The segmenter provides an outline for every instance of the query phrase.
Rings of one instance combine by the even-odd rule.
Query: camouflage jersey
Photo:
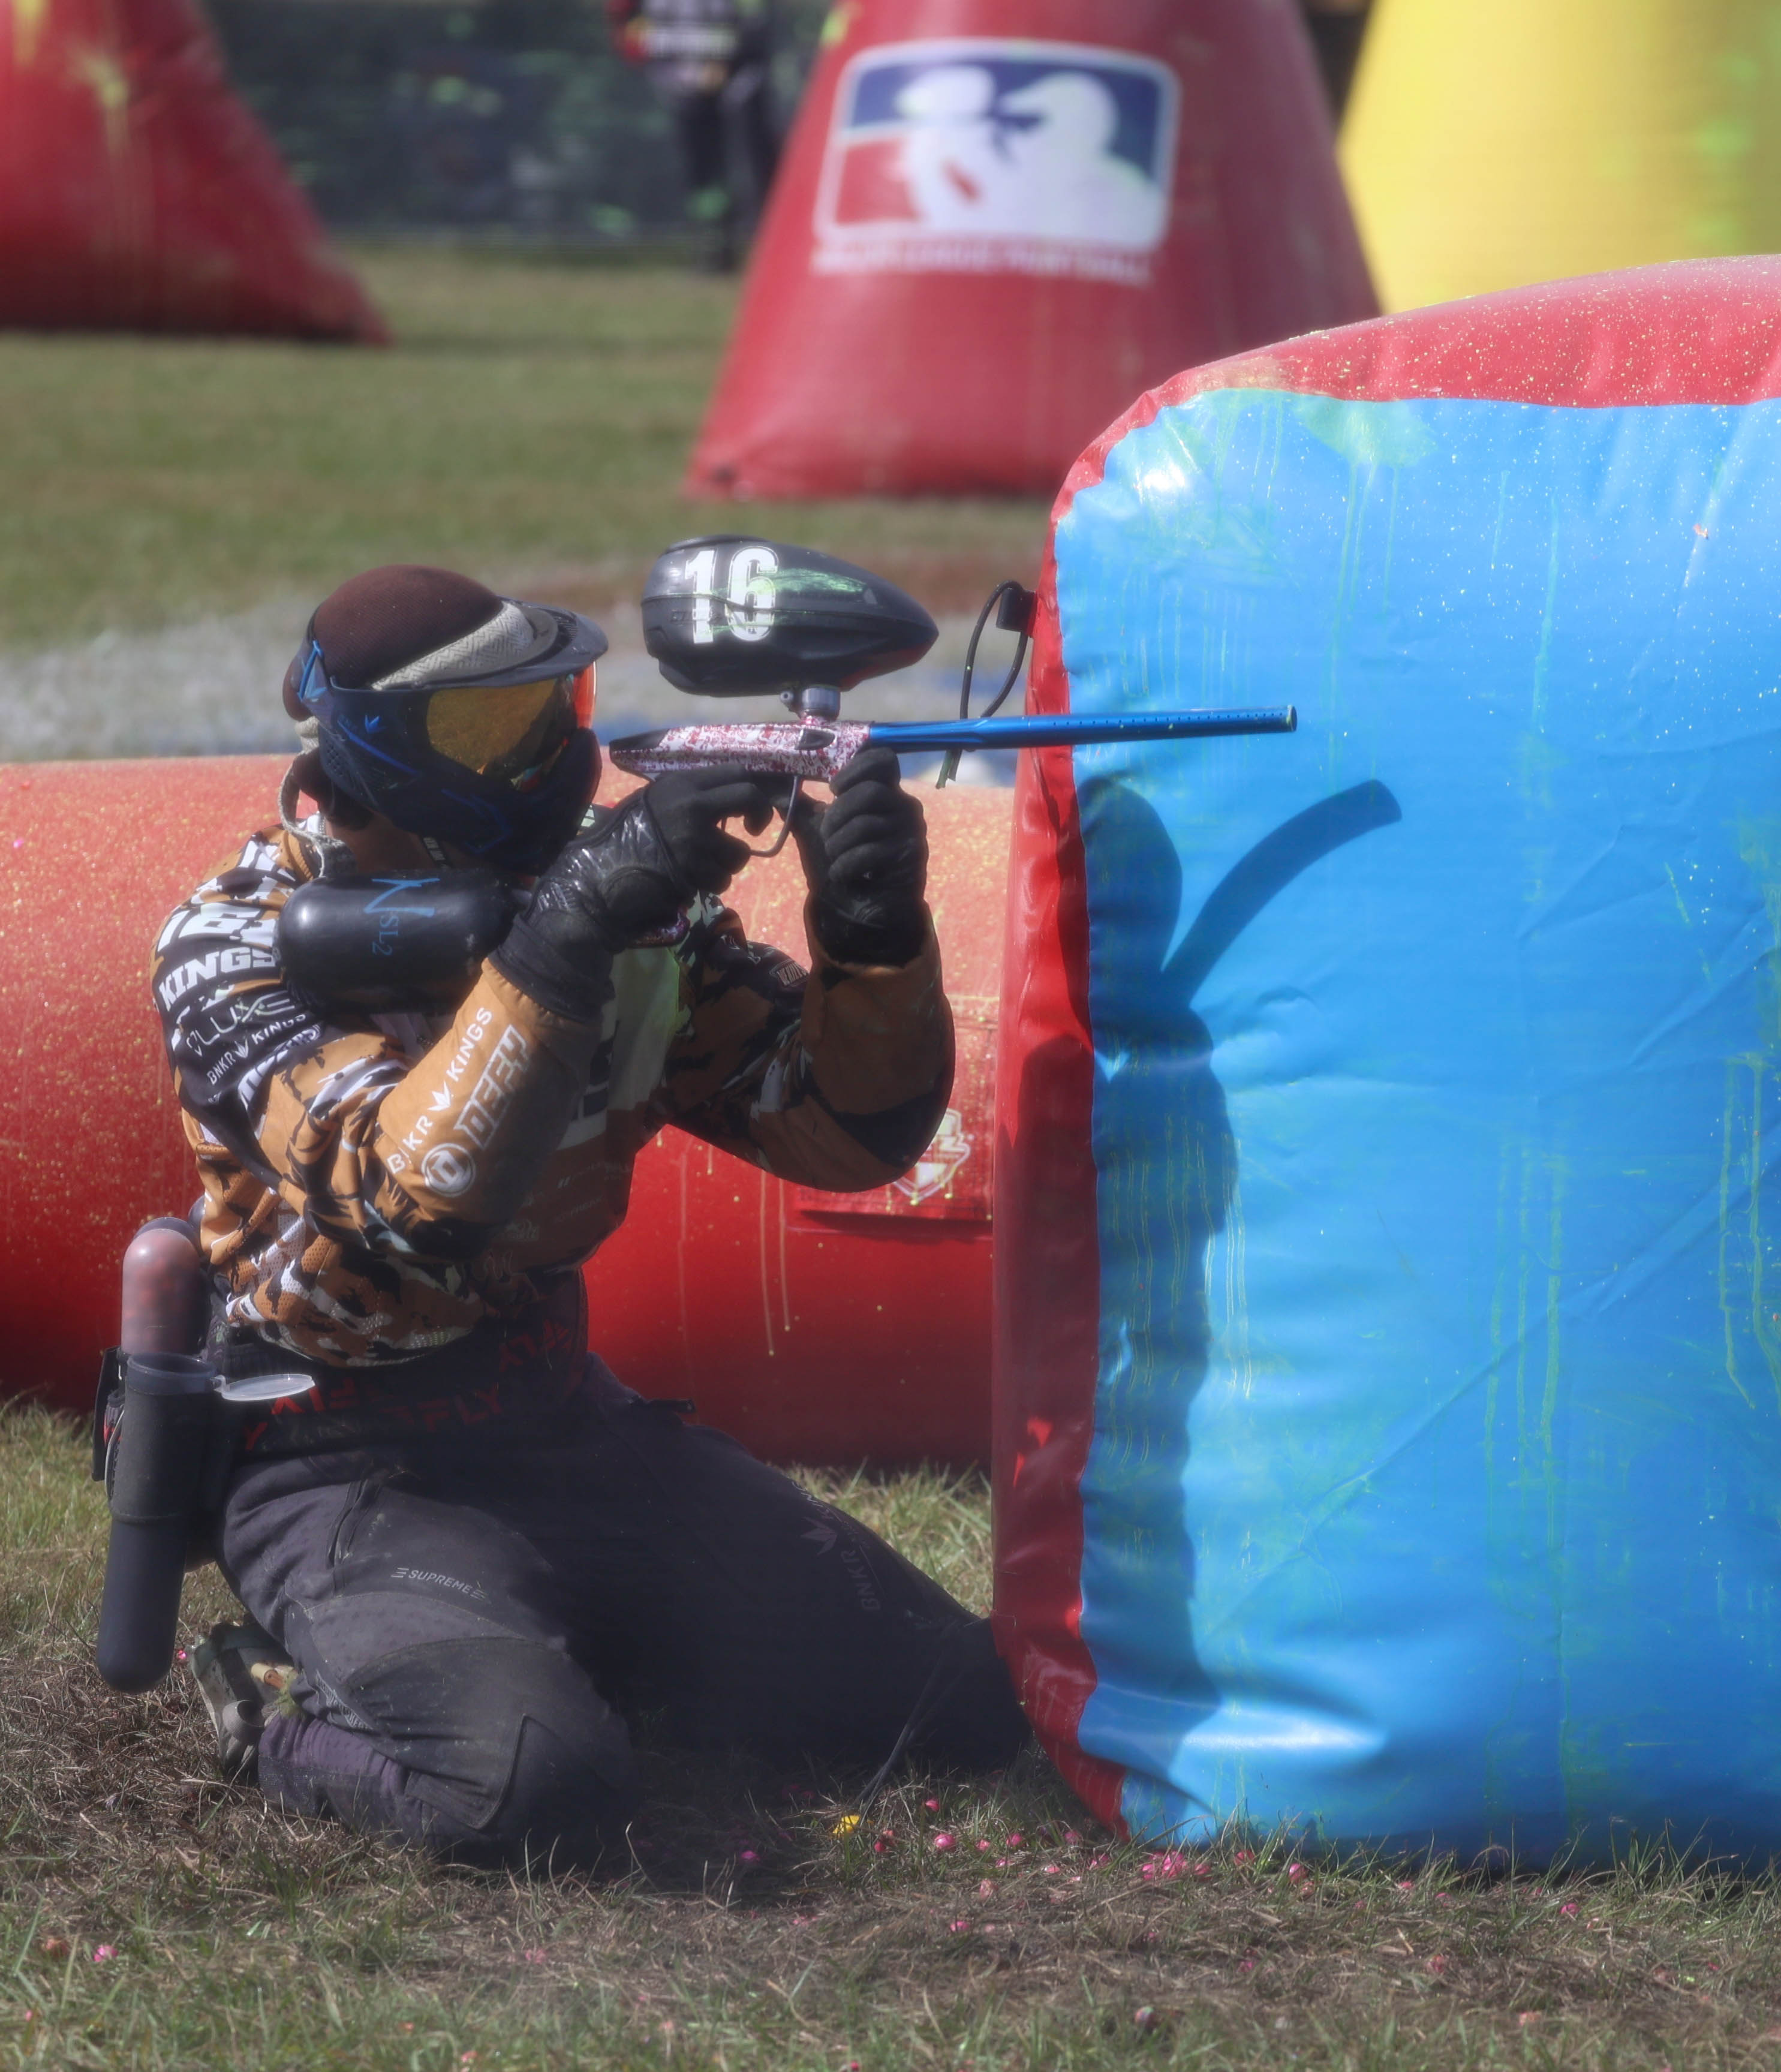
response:
[[[811,972],[778,950],[748,943],[735,915],[714,900],[701,902],[681,944],[619,953],[602,1020],[583,1025],[549,1011],[485,965],[454,1013],[380,1014],[320,1008],[286,985],[274,946],[277,916],[288,894],[315,874],[306,845],[278,829],[261,832],[171,915],[156,944],[152,985],[204,1190],[202,1238],[232,1330],[328,1368],[412,1359],[533,1307],[541,1281],[588,1257],[624,1218],[637,1153],[668,1123],[790,1181],[843,1191],[885,1185],[914,1161],[944,1108],[952,1067],[952,1028],[934,941],[905,967],[885,968],[836,964],[812,940]]]

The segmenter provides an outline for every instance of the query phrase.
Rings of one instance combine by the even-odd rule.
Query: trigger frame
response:
[[[781,814],[781,824],[778,835],[770,845],[760,848],[747,848],[747,853],[752,858],[761,859],[774,857],[783,850],[792,834],[793,819],[800,798],[803,778],[795,775],[791,781],[791,788],[784,807],[777,809]]]

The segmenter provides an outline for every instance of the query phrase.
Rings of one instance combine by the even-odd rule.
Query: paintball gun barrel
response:
[[[813,718],[791,722],[693,724],[631,736],[611,744],[610,753],[619,767],[647,778],[716,763],[742,764],[751,770],[805,780],[830,780],[868,747],[887,747],[901,754],[1285,733],[1296,730],[1296,711],[1289,706],[1275,709],[1186,711],[1091,717],[1065,714],[998,719],[987,717],[923,722],[828,722]]]
[[[680,542],[658,558],[646,583],[642,605],[645,643],[668,681],[681,689],[714,697],[777,693],[797,717],[784,722],[693,723],[623,738],[607,744],[617,767],[645,778],[724,763],[792,780],[786,825],[804,782],[832,780],[866,748],[887,747],[901,754],[944,754],[943,783],[963,751],[1293,732],[1297,726],[1294,708],[993,717],[1013,687],[1025,655],[1034,600],[1016,583],[1001,584],[980,615],[968,653],[958,719],[912,722],[841,722],[841,693],[866,678],[910,665],[928,651],[939,630],[923,607],[879,576],[808,549],[743,536],[722,534]],[[973,717],[968,708],[977,644],[993,610],[1002,628],[1020,634],[1014,664],[986,712]]]

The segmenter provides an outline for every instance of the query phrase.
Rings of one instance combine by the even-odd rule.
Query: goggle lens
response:
[[[434,750],[475,772],[508,782],[522,791],[541,779],[575,730],[587,726],[592,717],[594,670],[590,665],[575,674],[493,689],[465,687],[435,691],[428,700],[426,715],[426,740]]]

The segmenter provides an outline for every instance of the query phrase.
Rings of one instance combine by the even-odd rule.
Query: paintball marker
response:
[[[841,722],[841,693],[867,678],[910,665],[928,651],[939,631],[930,615],[899,589],[863,569],[810,549],[744,536],[714,535],[677,543],[655,562],[642,599],[645,644],[670,684],[687,692],[719,697],[777,693],[796,717],[786,722],[693,723],[626,737],[607,744],[617,767],[646,778],[724,763],[792,779],[782,831],[765,856],[784,846],[803,783],[833,779],[867,747],[887,747],[901,754],[942,753],[944,784],[965,750],[1294,732],[1295,709],[1182,711],[1093,716],[1059,714],[997,720],[992,716],[1012,689],[1025,656],[1034,598],[1017,583],[999,585],[981,613],[969,648],[957,719],[920,722]],[[971,716],[969,701],[977,647],[993,610],[1001,628],[1019,634],[1019,646],[1004,683],[985,713]]]
[[[790,835],[804,783],[832,780],[868,746],[944,756],[943,783],[963,750],[1293,732],[1298,725],[1294,708],[993,718],[1016,683],[1026,652],[1034,598],[1015,582],[998,585],[980,614],[969,647],[956,720],[900,723],[840,720],[843,691],[921,659],[938,636],[934,619],[901,590],[867,571],[806,548],[728,534],[680,542],[657,559],[645,584],[642,614],[646,646],[670,684],[688,692],[725,697],[778,693],[794,717],[784,722],[699,722],[622,738],[606,745],[618,767],[644,778],[723,763],[788,781],[777,839],[751,854],[775,855]],[[417,878],[320,879],[297,889],[282,908],[274,943],[282,969],[305,997],[375,1012],[434,1009],[458,996],[483,956],[502,939],[525,897],[487,870],[470,868]],[[977,645],[991,616],[1020,637],[1012,664],[985,712],[969,710]]]

